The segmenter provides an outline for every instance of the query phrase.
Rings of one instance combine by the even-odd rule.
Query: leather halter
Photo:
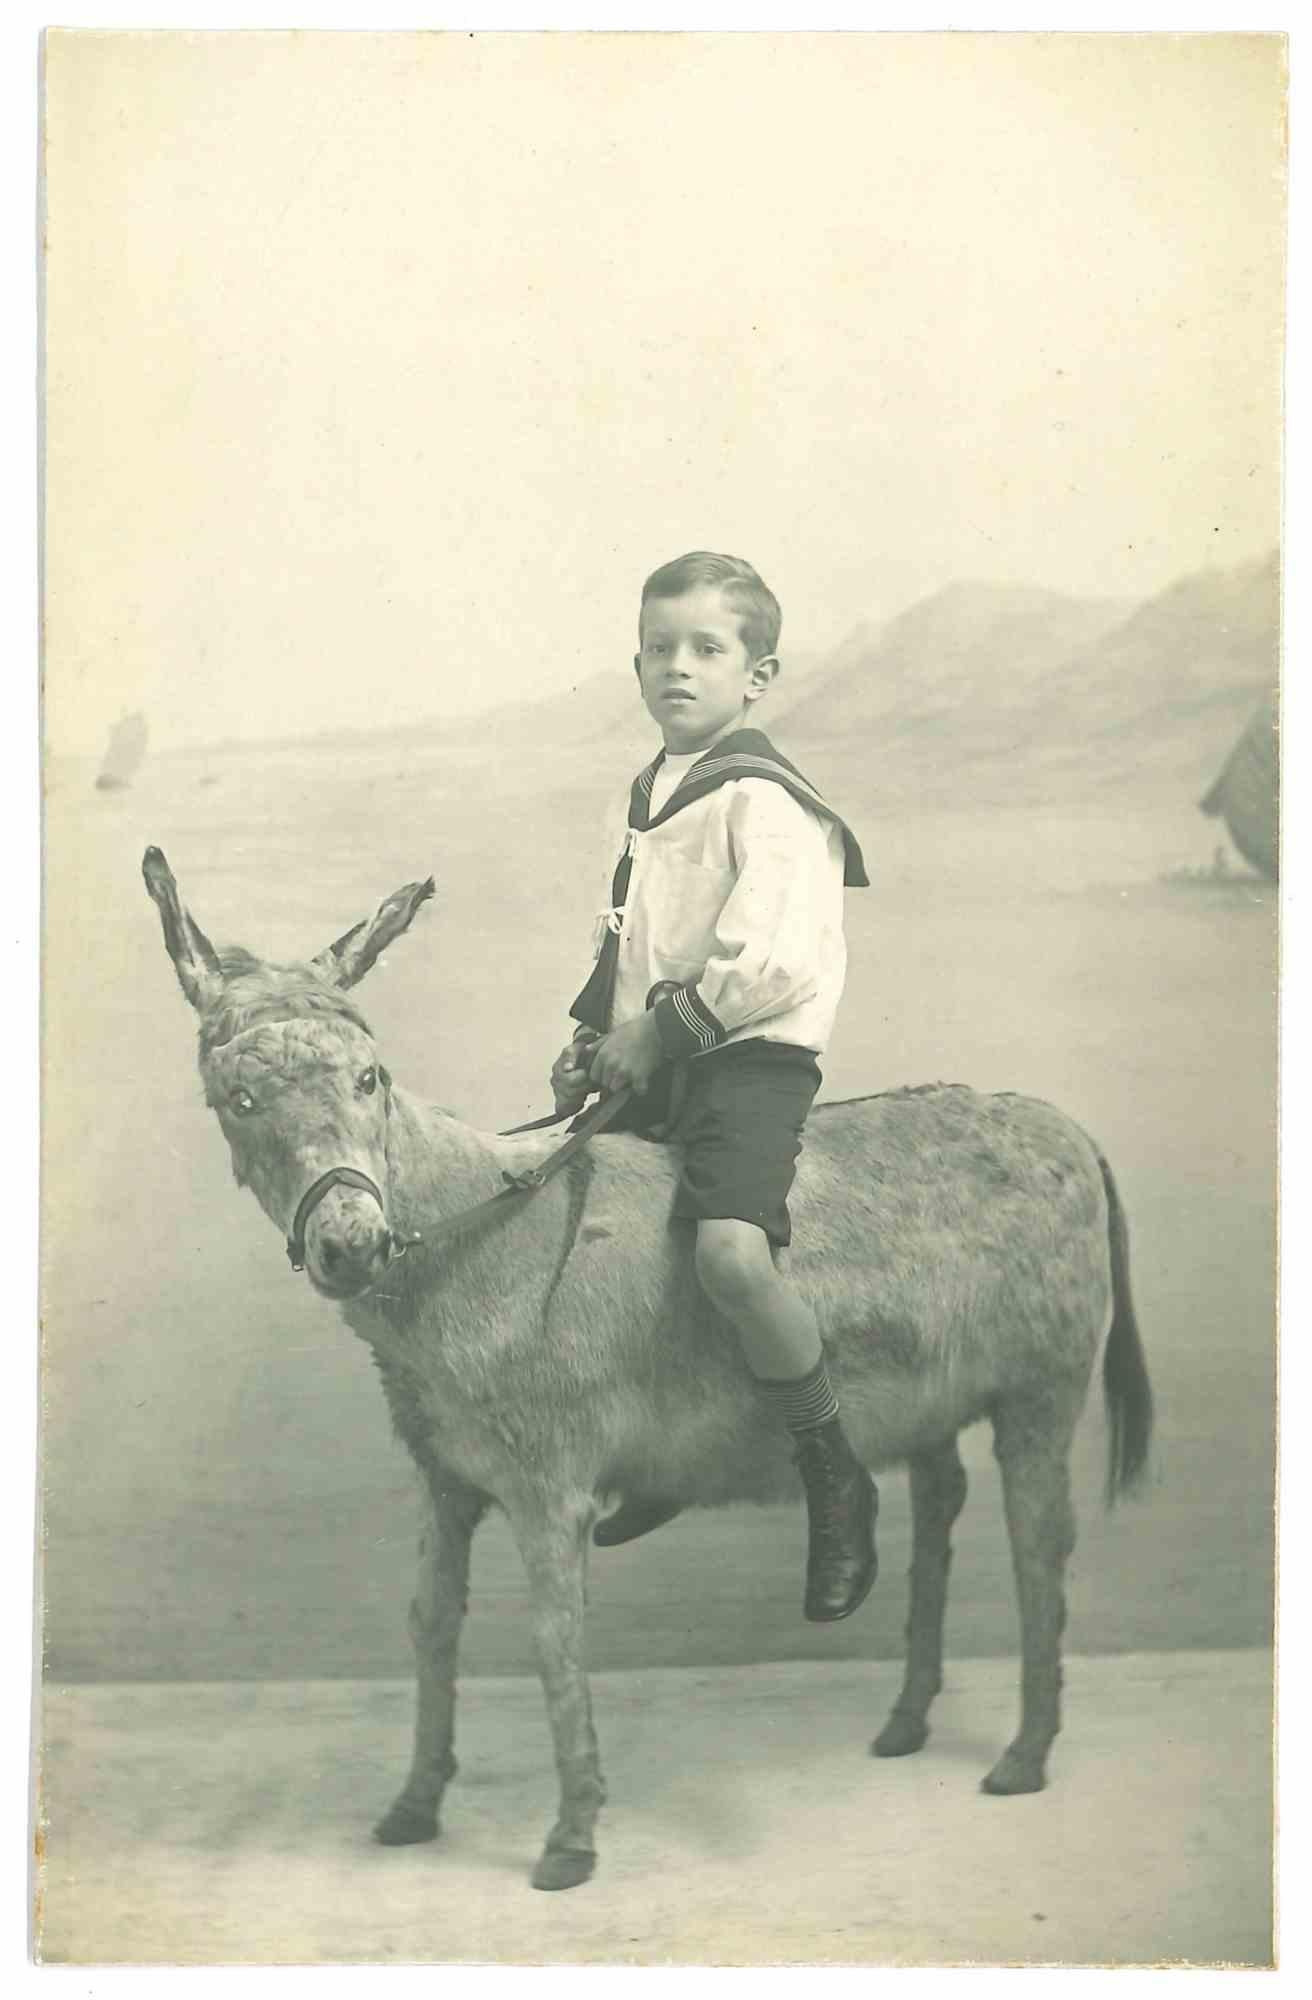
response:
[[[285,1247],[293,1271],[299,1272],[305,1269],[305,1232],[308,1222],[319,1203],[334,1186],[343,1185],[361,1189],[373,1196],[381,1211],[385,1213],[383,1197],[378,1187],[370,1177],[359,1171],[348,1167],[333,1167],[319,1177],[303,1195],[297,1209]]]
[[[504,1185],[499,1193],[432,1226],[426,1237],[417,1231],[403,1235],[389,1231],[392,1258],[403,1256],[407,1248],[425,1241],[432,1247],[459,1233],[487,1213],[515,1205],[517,1200],[538,1193],[592,1136],[611,1122],[634,1094],[629,1087],[601,1100],[579,1119],[571,1137],[540,1165],[514,1174],[503,1171]],[[333,1167],[320,1176],[301,1197],[286,1244],[286,1253],[295,1273],[305,1269],[305,1229],[323,1197],[336,1185],[352,1186],[371,1194],[385,1216],[386,1211],[382,1193],[372,1178],[353,1168]],[[562,1122],[573,1114],[567,1112],[536,1121],[515,1131],[527,1131]]]
[[[401,1235],[389,1230],[388,1238],[393,1258],[403,1256],[408,1247],[424,1242],[432,1248],[494,1213],[518,1206],[523,1199],[538,1194],[591,1138],[612,1122],[635,1094],[631,1084],[605,1096],[579,1116],[569,1111],[554,1113],[513,1128],[499,1136],[511,1136],[547,1128],[573,1118],[569,1138],[539,1165],[513,1173],[503,1170],[499,1192],[431,1226],[426,1235],[416,1232]],[[325,1172],[302,1196],[285,1246],[293,1271],[299,1272],[305,1269],[305,1228],[319,1202],[336,1185],[354,1186],[372,1195],[386,1217],[384,1198],[372,1178],[354,1169],[338,1166]],[[648,1008],[678,983],[666,980],[653,986],[647,997]]]

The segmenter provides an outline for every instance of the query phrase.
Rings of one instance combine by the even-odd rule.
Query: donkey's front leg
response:
[[[457,1649],[466,1608],[471,1536],[488,1504],[486,1497],[452,1479],[436,1466],[426,1471],[431,1514],[420,1545],[418,1577],[409,1620],[417,1667],[417,1701],[413,1758],[409,1777],[394,1803],[375,1829],[375,1837],[384,1844],[405,1844],[433,1839],[438,1831],[438,1812],[446,1785],[456,1769],[453,1741]]]
[[[533,1602],[534,1634],[560,1782],[560,1812],[531,1878],[536,1889],[569,1889],[589,1878],[595,1866],[594,1828],[605,1797],[584,1662],[584,1622],[587,1537],[596,1511],[593,1495],[582,1492],[531,1494],[508,1506],[512,1527],[526,1568]]]

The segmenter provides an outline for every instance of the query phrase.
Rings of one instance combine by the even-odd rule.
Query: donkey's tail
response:
[[[1108,1426],[1108,1454],[1105,1496],[1108,1506],[1140,1485],[1145,1471],[1153,1424],[1153,1397],[1130,1289],[1128,1228],[1109,1163],[1099,1152],[1098,1159],[1107,1198],[1113,1310],[1104,1352],[1103,1383]]]

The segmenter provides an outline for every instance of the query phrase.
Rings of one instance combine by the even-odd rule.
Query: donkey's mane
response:
[[[299,1018],[341,1018],[370,1034],[367,1022],[339,988],[332,986],[309,964],[278,965],[262,961],[240,946],[223,947],[217,954],[225,982],[221,997],[202,1019],[199,1032],[202,1059],[251,1027],[269,1022]]]

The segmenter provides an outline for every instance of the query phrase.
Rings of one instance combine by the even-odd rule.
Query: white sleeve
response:
[[[657,1007],[657,1022],[667,1054],[683,1056],[713,1046],[738,1029],[767,1020],[815,996],[824,960],[826,926],[831,925],[836,892],[841,902],[841,861],[831,845],[829,823],[793,797],[781,784],[767,780],[743,780],[728,788],[727,828],[735,880],[716,921],[714,946],[700,979]]]

